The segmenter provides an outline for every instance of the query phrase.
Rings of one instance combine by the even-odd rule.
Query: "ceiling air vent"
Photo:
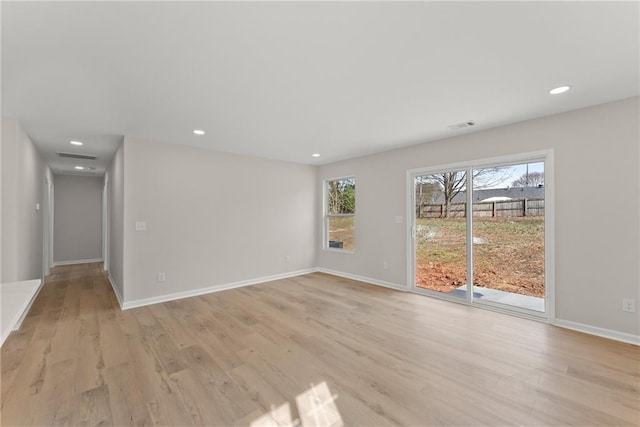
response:
[[[64,170],[60,172],[63,175],[84,176],[97,176],[97,173],[93,171],[78,171]]]
[[[449,125],[449,128],[453,130],[457,130],[471,127],[475,125],[475,122],[470,120],[471,121],[467,121],[451,125]]]
[[[97,160],[97,156],[92,155],[88,155],[72,153],[68,153],[58,152],[57,155],[62,158],[80,159],[85,160]]]

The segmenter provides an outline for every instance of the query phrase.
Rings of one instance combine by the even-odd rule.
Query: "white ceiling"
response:
[[[99,161],[85,163],[103,171],[123,135],[303,163],[319,164],[428,141],[638,95],[640,51],[639,2],[565,2],[495,3],[483,2],[325,2],[234,2],[2,2],[2,115],[18,118],[57,172],[77,163],[56,161],[56,150],[99,154]],[[478,124],[472,129],[453,131],[447,126],[472,119]],[[563,95],[549,96],[548,90],[564,83],[574,88]],[[83,140],[86,146],[76,150],[68,144],[70,139]],[[191,133],[196,127],[208,132],[199,138]],[[318,160],[311,157],[313,151],[322,153]]]

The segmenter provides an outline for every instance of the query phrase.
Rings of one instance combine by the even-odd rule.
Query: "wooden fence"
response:
[[[544,216],[544,199],[521,199],[517,200],[500,201],[484,202],[474,202],[473,207],[474,217],[513,217],[540,216]],[[426,218],[441,218],[445,217],[446,205],[442,203],[440,204],[423,204],[418,211],[420,213],[419,217]],[[466,217],[466,202],[460,203],[452,203],[449,208],[449,217]]]

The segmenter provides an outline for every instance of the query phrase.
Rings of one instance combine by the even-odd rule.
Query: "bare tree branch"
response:
[[[445,207],[444,212],[445,217],[450,217],[450,209],[453,199],[461,192],[466,190],[466,171],[456,171],[427,175],[416,178],[416,183],[424,184],[425,183],[435,183],[439,188],[443,195]],[[473,170],[472,180],[474,189],[480,189],[490,187],[501,183],[510,178],[513,172],[511,166],[501,166]]]
[[[513,181],[511,185],[514,187],[536,187],[540,185],[544,185],[544,172],[533,171],[526,174],[526,173],[522,175],[517,179]]]

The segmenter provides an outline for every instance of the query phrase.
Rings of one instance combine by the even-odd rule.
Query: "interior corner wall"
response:
[[[109,252],[107,269],[110,279],[121,302],[124,297],[124,229],[123,225],[124,217],[124,148],[122,142],[116,152],[110,166],[105,175],[105,179],[108,183],[107,187],[108,191],[107,197],[108,199],[108,248]]]
[[[81,262],[89,260],[102,260],[102,199],[103,181],[102,177],[62,175],[55,175],[54,224],[54,262],[59,263]]]
[[[42,278],[43,236],[43,199],[45,178],[48,168],[34,145],[17,120],[12,118],[2,117],[1,167],[2,229],[2,283]]]
[[[230,154],[180,145],[125,138],[124,145],[124,238],[125,267],[124,276],[124,292],[126,303],[181,293],[195,292],[199,289],[221,287],[240,282],[281,276],[314,268],[317,224],[316,168],[311,166]],[[146,231],[135,231],[135,222],[146,221]],[[158,272],[166,273],[166,281],[158,282]]]
[[[622,312],[622,298],[640,299],[640,274],[638,263],[640,256],[640,164],[639,97],[619,101],[439,141],[321,166],[318,173],[318,181],[352,175],[356,177],[356,249],[354,254],[319,250],[318,267],[406,286],[409,280],[407,276],[407,237],[406,224],[395,224],[394,216],[412,217],[406,210],[406,170],[549,149],[554,149],[555,177],[555,292],[556,318],[636,336],[640,335],[640,313]],[[383,268],[383,261],[388,262],[388,271]]]
[[[2,217],[3,219],[2,209],[3,205],[2,200],[3,199],[2,195],[4,194],[2,184],[3,180],[2,179],[2,169],[3,171],[2,162],[2,149],[1,145],[2,145],[1,141],[4,140],[4,131],[3,120],[0,119],[0,180],[0,283],[2,283],[2,274],[3,254],[2,249],[3,243],[2,245],[3,239],[3,226]]]

